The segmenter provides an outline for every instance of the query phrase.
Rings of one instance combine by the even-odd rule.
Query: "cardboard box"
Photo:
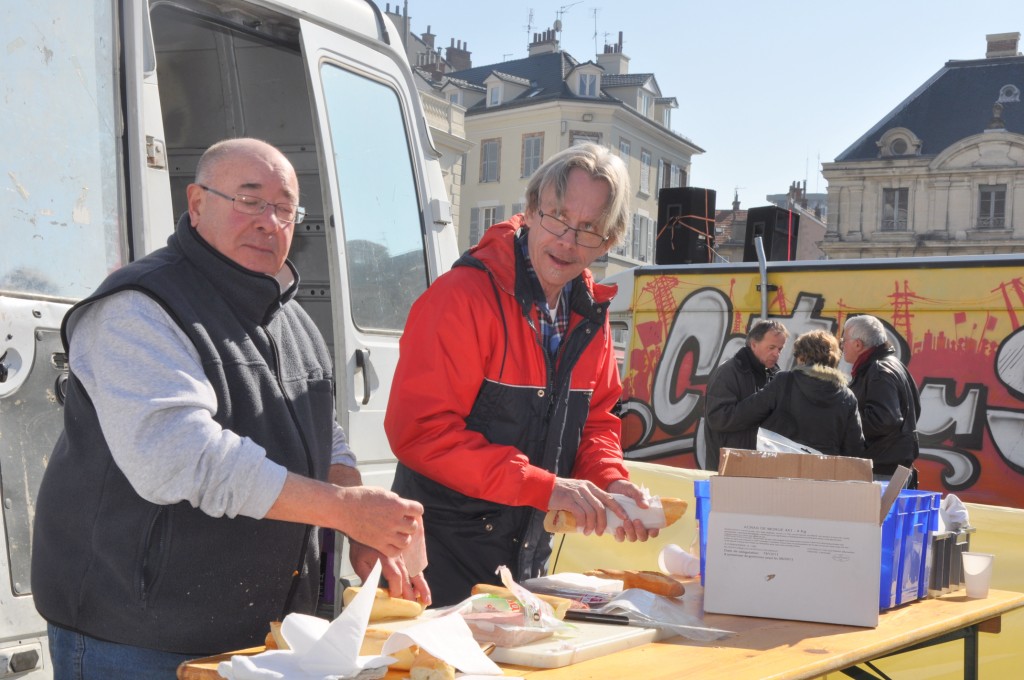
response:
[[[896,478],[884,498],[878,485],[871,482],[871,462],[864,459],[723,449],[719,476],[711,478],[711,511],[708,519],[707,570],[705,581],[705,610],[709,612],[874,627],[878,624],[881,550],[881,523],[903,483]]]
[[[736,477],[783,478],[797,478],[814,480],[873,481],[872,462],[868,459],[818,454],[796,454],[776,452],[764,452],[739,449],[722,448],[718,475]]]

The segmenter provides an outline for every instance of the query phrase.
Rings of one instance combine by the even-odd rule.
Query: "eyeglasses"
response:
[[[575,243],[581,246],[589,248],[596,248],[601,246],[607,241],[609,237],[600,235],[596,232],[578,228],[573,228],[560,219],[542,211],[538,211],[540,218],[540,226],[553,235],[560,237],[569,232],[573,232]]]
[[[262,215],[268,206],[273,206],[276,217],[281,223],[298,224],[304,220],[306,212],[304,207],[287,203],[274,204],[259,198],[242,194],[231,196],[204,185],[197,185],[202,189],[232,202],[234,210],[243,214],[256,215]]]

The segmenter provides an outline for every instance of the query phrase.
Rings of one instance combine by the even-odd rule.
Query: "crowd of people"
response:
[[[378,562],[391,595],[445,606],[467,598],[474,583],[498,583],[497,566],[506,564],[517,581],[543,574],[552,548],[542,519],[547,510],[567,510],[586,534],[612,532],[618,541],[645,541],[658,534],[627,515],[624,505],[648,506],[645,492],[628,478],[615,408],[622,392],[607,311],[615,289],[596,283],[587,267],[623,240],[629,216],[630,181],[623,161],[605,147],[585,143],[553,154],[528,181],[525,212],[489,228],[482,239],[420,297],[410,312],[385,420],[386,435],[399,463],[392,491],[362,485],[354,454],[335,416],[333,358],[317,327],[295,299],[300,275],[287,257],[296,226],[304,217],[296,171],[281,151],[257,139],[230,139],[206,150],[187,190],[187,206],[166,246],[112,273],[97,290],[69,311],[61,327],[70,363],[63,432],[49,460],[36,505],[31,582],[37,608],[47,622],[54,678],[171,678],[186,659],[260,644],[270,621],[316,609],[320,572],[319,527],[347,534],[353,568],[364,579]],[[745,347],[716,370],[707,390],[707,465],[716,468],[719,447],[754,448],[760,425],[830,453],[869,456],[882,477],[917,458],[918,393],[876,318],[858,315],[845,323],[842,352],[854,370],[850,385],[838,371],[839,345],[828,332],[807,333],[795,339],[796,370],[780,373],[777,362],[790,334],[777,320],[752,325]],[[427,571],[411,574],[404,558],[419,539],[425,542]]]
[[[918,389],[906,366],[900,361],[881,321],[872,315],[849,316],[843,327],[842,343],[832,333],[818,329],[798,335],[793,344],[794,369],[780,372],[777,363],[789,333],[779,321],[759,320],[750,327],[745,346],[711,373],[705,403],[705,469],[718,470],[720,447],[756,449],[758,432],[762,428],[825,454],[861,457],[871,459],[875,480],[889,480],[900,465],[911,469],[910,488],[918,486],[914,464],[920,452],[917,425],[921,407]],[[852,367],[850,380],[838,368],[841,357]]]

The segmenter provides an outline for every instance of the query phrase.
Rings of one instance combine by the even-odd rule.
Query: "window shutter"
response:
[[[471,215],[469,235],[469,245],[472,246],[478,244],[480,237],[480,208],[471,208]]]
[[[511,214],[514,215],[524,212],[524,202],[513,203],[512,207]]]
[[[504,215],[505,205],[500,205],[495,208],[495,224],[503,222],[505,218]]]

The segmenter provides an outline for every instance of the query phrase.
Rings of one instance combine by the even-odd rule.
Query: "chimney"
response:
[[[459,71],[468,69],[472,67],[471,60],[471,52],[468,51],[468,43],[464,43],[460,39],[456,46],[456,41],[452,38],[450,46],[446,49],[445,58],[450,66],[452,71]]]
[[[986,35],[987,44],[986,59],[1005,57],[1012,57],[1021,56],[1018,47],[1020,36],[1019,31],[1010,33],[990,34]]]
[[[435,47],[435,35],[431,32],[431,28],[429,24],[426,32],[421,35],[421,39],[426,46],[428,50],[432,52]]]
[[[738,190],[734,190],[734,199],[732,203],[732,209],[734,213],[740,211],[740,202],[738,196]]]
[[[628,74],[628,65],[630,58],[622,53],[623,39],[623,34],[620,30],[618,34],[618,40],[616,44],[612,45],[605,44],[603,52],[597,55],[597,62],[604,70],[606,74],[613,75],[624,75]]]
[[[533,41],[528,47],[528,53],[531,57],[539,54],[556,53],[559,51],[559,43],[555,29],[548,29],[540,33],[534,33]]]

